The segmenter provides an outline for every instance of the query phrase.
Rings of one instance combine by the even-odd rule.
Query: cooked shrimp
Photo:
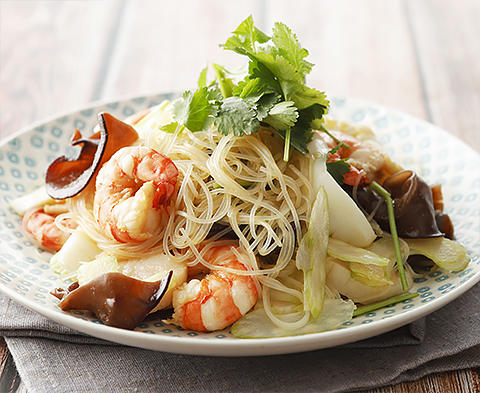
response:
[[[253,307],[257,300],[258,294],[255,278],[248,275],[240,275],[219,270],[214,270],[201,280],[194,279],[184,284],[173,293],[173,306],[175,312],[170,322],[178,325],[185,329],[200,331],[211,331],[223,329],[236,321]],[[248,267],[237,259],[236,254],[232,251],[231,246],[217,246],[208,251],[204,257],[211,263],[215,265],[237,270],[247,271]]]
[[[46,213],[42,208],[34,208],[29,211],[27,211],[22,220],[22,224],[25,229],[26,233],[30,236],[32,241],[40,247],[55,251],[59,251],[70,235],[70,233],[61,229],[56,225],[54,216]],[[77,227],[77,223],[70,219],[64,219],[62,222],[65,227],[73,229]]]
[[[331,135],[347,146],[342,146],[334,153],[330,155],[328,162],[337,161],[346,158],[346,162],[350,164],[350,171],[344,175],[344,183],[351,185],[368,184],[371,180],[380,181],[385,177],[386,173],[392,171],[392,165],[386,155],[381,151],[363,141],[352,136],[339,131],[330,131]],[[322,133],[321,135],[330,149],[334,148],[338,143],[328,135]]]
[[[174,163],[168,158],[152,149],[142,146],[120,148],[100,170],[96,180],[96,188],[94,200],[94,211],[95,217],[102,229],[108,237],[121,243],[134,242],[141,242],[150,238],[158,231],[162,213],[160,208],[168,205],[176,189],[178,170]]]

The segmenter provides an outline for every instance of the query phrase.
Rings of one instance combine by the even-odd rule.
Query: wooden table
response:
[[[301,0],[244,0],[240,2],[180,0],[167,2],[150,0],[106,0],[96,1],[0,1],[0,48],[1,62],[0,85],[1,108],[0,119],[0,138],[4,138],[26,125],[54,114],[84,105],[92,101],[158,92],[179,91],[195,88],[200,71],[211,61],[230,67],[240,65],[238,56],[219,47],[242,20],[252,13],[257,26],[269,34],[274,21],[282,21],[290,27],[310,53],[309,60],[316,65],[308,80],[308,84],[333,95],[354,97],[376,102],[427,120],[448,131],[480,151],[480,6],[479,0],[360,0],[355,1]],[[466,392],[480,389],[479,370],[464,370],[445,374],[428,376],[419,381],[371,391],[376,392],[409,392],[430,391]],[[6,391],[9,384],[19,380],[4,342],[0,347],[2,381],[0,387]]]

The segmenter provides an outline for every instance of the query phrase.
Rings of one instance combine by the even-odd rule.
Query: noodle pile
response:
[[[178,192],[162,216],[163,221],[154,237],[142,243],[120,243],[112,241],[104,235],[93,214],[94,186],[68,201],[69,207],[68,217],[75,219],[83,231],[96,242],[99,248],[121,260],[159,254],[168,254],[171,260],[190,265],[199,261],[210,270],[213,266],[202,257],[209,248],[220,244],[239,243],[242,252],[238,257],[251,267],[251,271],[234,271],[234,273],[255,275],[263,285],[263,302],[269,304],[271,295],[270,288],[280,291],[280,295],[298,299],[297,304],[303,300],[302,289],[303,283],[292,278],[296,248],[309,220],[314,194],[309,180],[312,167],[312,157],[293,150],[289,162],[283,160],[284,140],[276,133],[260,127],[259,132],[248,136],[220,135],[213,126],[206,130],[193,133],[186,129],[179,133],[167,133],[159,130],[159,125],[167,123],[169,105],[163,104],[136,127],[141,138],[138,143],[154,149],[170,158],[178,169]],[[237,240],[224,240],[233,231]]]

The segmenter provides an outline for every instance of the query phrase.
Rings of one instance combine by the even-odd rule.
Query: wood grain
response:
[[[14,365],[12,356],[9,352],[4,339],[0,337],[0,392],[5,393],[12,393],[17,391],[21,381],[20,377],[16,370]]]
[[[299,0],[298,4],[305,10],[313,12],[291,13],[291,3],[287,1],[271,1],[266,25],[272,25],[276,20],[284,21],[297,35],[303,46],[309,50],[311,61],[316,65],[309,77],[308,83],[333,95],[348,96],[379,103],[424,119],[426,118],[425,105],[423,100],[419,73],[403,3],[396,0],[386,2],[377,0],[354,2],[346,0],[336,1],[311,1]]]
[[[4,138],[9,134],[35,121],[79,106],[99,98],[96,93],[98,83],[108,49],[110,35],[116,20],[114,16],[120,10],[116,1],[98,2],[23,1],[19,2],[1,2],[0,4],[0,22],[2,33],[0,37],[1,54],[0,95],[1,106],[0,121],[0,138]]]
[[[400,383],[396,385],[373,389],[363,390],[364,393],[409,393],[432,392],[465,393],[472,393],[480,391],[480,378],[478,370],[472,369],[470,370],[462,370],[443,373],[428,375],[416,381]],[[23,390],[24,386],[21,385],[20,377],[15,368],[11,355],[10,355],[3,339],[0,338],[0,392],[5,393],[20,393],[18,389]]]
[[[125,10],[121,21],[122,30],[118,35],[112,55],[111,68],[103,90],[103,97],[160,92],[182,91],[196,88],[200,72],[212,61],[229,67],[235,64],[232,59],[239,57],[232,53],[220,49],[219,45],[224,43],[241,18],[248,17],[248,13],[234,13],[228,3],[209,0],[200,2],[192,0],[176,2],[160,2],[147,0],[139,2],[126,1]],[[261,2],[250,0],[242,2],[242,9],[248,9],[255,13],[260,9]]]
[[[330,94],[349,96],[373,101],[430,121],[447,130],[480,151],[480,2],[476,0],[388,0],[336,0],[296,0],[292,11],[292,0],[246,0],[242,4],[209,0],[179,0],[172,2],[121,0],[98,1],[0,1],[0,138],[4,138],[26,125],[62,111],[71,109],[95,100],[162,91],[181,91],[194,88],[201,70],[211,61],[230,67],[238,66],[238,56],[219,48],[239,21],[252,14],[258,26],[268,33],[276,20],[286,23],[310,52],[309,60],[316,64],[308,83]],[[367,391],[372,393],[453,392],[480,392],[479,371],[472,369],[429,375],[417,381]],[[19,377],[3,339],[0,343],[0,391],[15,391],[19,385]]]
[[[392,386],[365,391],[365,393],[409,393],[432,392],[473,393],[480,391],[480,378],[477,370],[459,370],[461,371],[450,372],[439,374],[435,374],[429,375],[416,381],[397,384]]]
[[[480,151],[480,2],[476,0],[464,0],[461,7],[456,0],[444,0],[441,7],[436,0],[406,1],[407,7],[417,50],[420,70],[422,77],[429,121],[450,132]]]

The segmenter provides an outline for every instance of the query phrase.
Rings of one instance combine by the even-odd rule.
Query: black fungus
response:
[[[120,273],[107,273],[100,275],[82,286],[69,287],[65,292],[60,289],[53,290],[51,294],[62,300],[57,305],[63,310],[87,310],[93,313],[107,325],[127,329],[134,329],[158,304],[167,291],[173,272],[171,271],[159,281],[149,282],[138,280]]]
[[[119,120],[107,113],[99,113],[99,120],[100,130],[88,138],[84,138],[77,128],[70,142],[72,146],[80,146],[81,148],[76,156],[72,157],[61,156],[51,163],[46,172],[46,191],[52,198],[61,200],[72,197],[78,194],[92,181],[102,164],[108,160],[115,152],[121,148],[129,145],[138,139],[138,135],[133,127]]]
[[[397,231],[399,236],[405,238],[424,238],[439,237],[444,235],[437,225],[436,213],[434,208],[431,189],[415,172],[408,170],[404,170],[389,177],[384,181],[382,185],[391,195],[393,202]],[[390,230],[387,207],[382,197],[369,187],[359,187],[355,190],[350,186],[342,186],[353,198],[360,207],[368,214],[374,213],[374,218],[383,230],[389,232]]]

